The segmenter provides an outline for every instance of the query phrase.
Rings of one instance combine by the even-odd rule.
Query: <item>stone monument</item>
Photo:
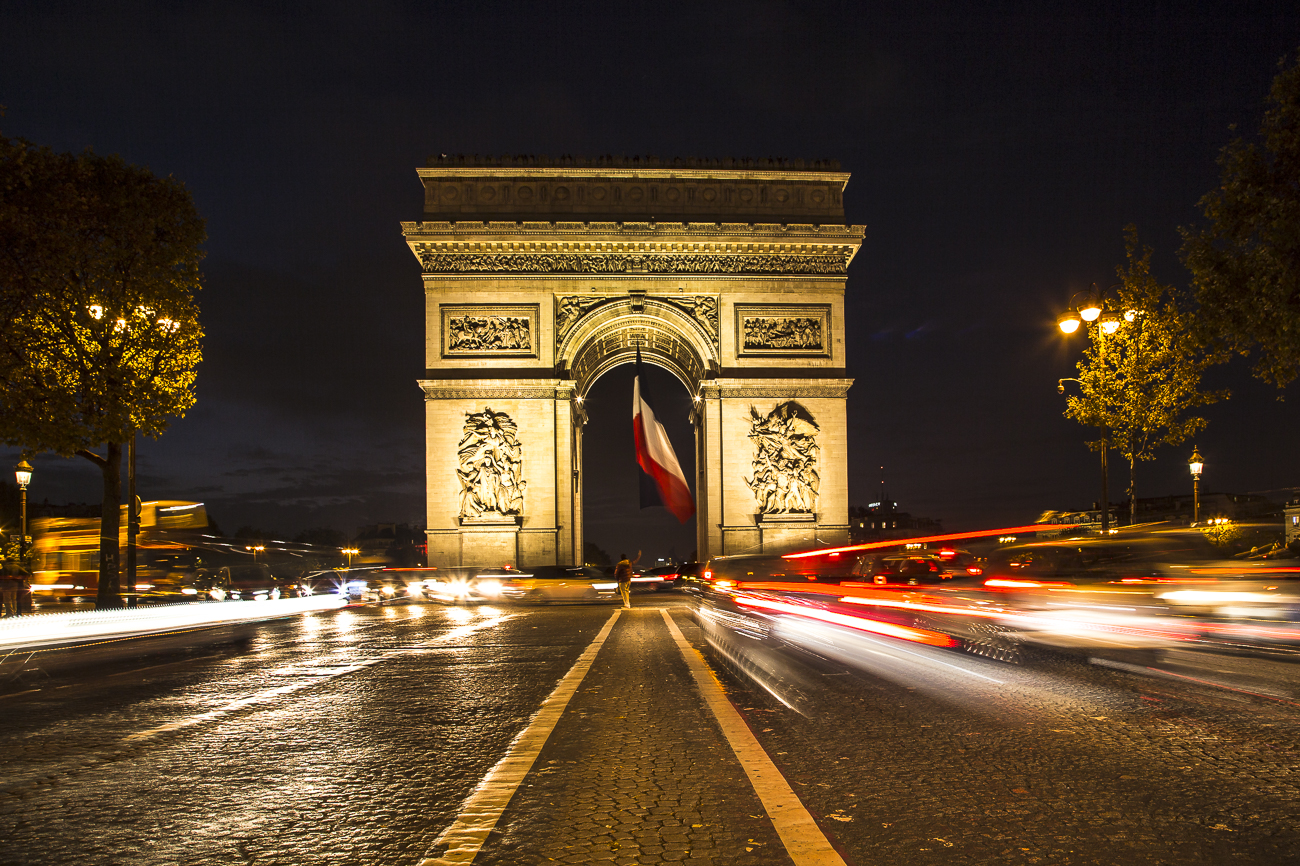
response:
[[[421,266],[426,300],[426,472],[429,563],[434,566],[579,563],[583,549],[582,440],[585,394],[605,371],[632,361],[639,343],[644,361],[670,370],[694,398],[697,556],[789,550],[848,542],[847,458],[844,295],[847,269],[860,246],[865,229],[844,224],[842,196],[849,178],[835,163],[765,160],[558,159],[439,156],[418,172],[424,187],[424,221],[401,224],[407,243]]]

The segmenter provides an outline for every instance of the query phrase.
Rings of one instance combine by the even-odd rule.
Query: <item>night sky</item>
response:
[[[202,499],[227,533],[246,523],[290,535],[306,527],[423,521],[423,299],[419,270],[397,223],[421,218],[422,190],[415,172],[432,152],[836,158],[853,175],[845,194],[848,221],[869,227],[849,276],[850,496],[855,505],[878,499],[880,465],[900,508],[962,530],[1030,521],[1046,508],[1086,508],[1099,496],[1096,457],[1083,446],[1089,431],[1064,418],[1056,378],[1071,375],[1083,341],[1062,339],[1053,323],[1076,289],[1114,283],[1125,223],[1136,222],[1164,281],[1185,284],[1176,228],[1197,220],[1196,200],[1217,183],[1216,155],[1236,125],[1255,130],[1277,62],[1300,47],[1300,16],[1294,3],[1143,4],[689,3],[619,4],[247,3],[0,3],[0,130],[66,151],[91,146],[185,181],[209,223],[202,314],[208,334],[194,411],[140,451],[142,497]],[[663,513],[638,512],[630,424],[630,367],[597,382],[588,404],[588,537],[610,551],[690,554],[694,533]],[[1250,379],[1241,364],[1214,374],[1235,391],[1196,441],[1206,461],[1203,490],[1248,493],[1300,485],[1294,446],[1300,403]],[[98,501],[98,473],[86,460],[36,459],[33,500]],[[1139,495],[1187,492],[1189,443],[1140,468]],[[656,370],[656,398],[689,475],[688,396],[675,379]],[[1112,497],[1122,498],[1127,472],[1112,463]]]

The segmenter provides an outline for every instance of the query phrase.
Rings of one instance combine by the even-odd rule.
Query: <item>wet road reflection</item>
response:
[[[906,611],[745,590],[766,604],[738,604],[734,598],[658,596],[639,605],[665,608],[684,641],[702,650],[764,753],[848,863],[974,864],[1005,860],[1046,863],[1274,863],[1300,860],[1300,832],[1292,817],[1299,799],[1300,671],[1288,655],[1189,647],[1121,653],[1022,644],[998,655],[999,630],[986,643],[933,640],[954,635],[932,610]],[[244,644],[109,664],[4,686],[0,699],[0,863],[279,863],[417,864],[431,849],[611,618],[608,605],[442,607],[431,603],[326,610],[260,626]],[[571,842],[591,856],[630,850],[632,837],[651,862],[691,862],[683,847],[713,841],[694,855],[715,864],[783,862],[763,846],[780,844],[737,763],[692,685],[676,685],[680,655],[651,609],[622,616],[598,661],[507,809],[504,829],[487,839],[490,862],[512,863],[512,844],[561,854]],[[660,789],[628,791],[630,748]],[[596,804],[625,801],[639,813],[598,812]],[[683,791],[735,791],[706,803]],[[545,845],[527,829],[544,818],[550,834]],[[864,629],[838,617],[878,617]]]

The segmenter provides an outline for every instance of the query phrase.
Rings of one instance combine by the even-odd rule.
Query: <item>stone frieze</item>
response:
[[[843,275],[847,273],[847,259],[844,255],[746,254],[692,254],[648,255],[567,253],[555,254],[515,253],[437,253],[425,251],[419,254],[424,272],[430,274],[495,273],[582,274],[760,274],[783,275]]]
[[[821,317],[784,316],[780,317],[760,316],[746,316],[742,318],[743,344],[744,350],[811,350],[820,351],[824,349],[823,321]]]
[[[455,352],[511,352],[532,350],[529,318],[525,316],[481,316],[464,315],[448,317],[448,350]]]

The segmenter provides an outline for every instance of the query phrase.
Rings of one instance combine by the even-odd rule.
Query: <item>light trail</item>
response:
[[[103,640],[136,637],[213,626],[257,621],[341,608],[348,603],[342,596],[328,594],[301,598],[259,601],[199,602],[144,608],[44,614],[8,618],[0,622],[0,653],[45,647],[54,647]]]

